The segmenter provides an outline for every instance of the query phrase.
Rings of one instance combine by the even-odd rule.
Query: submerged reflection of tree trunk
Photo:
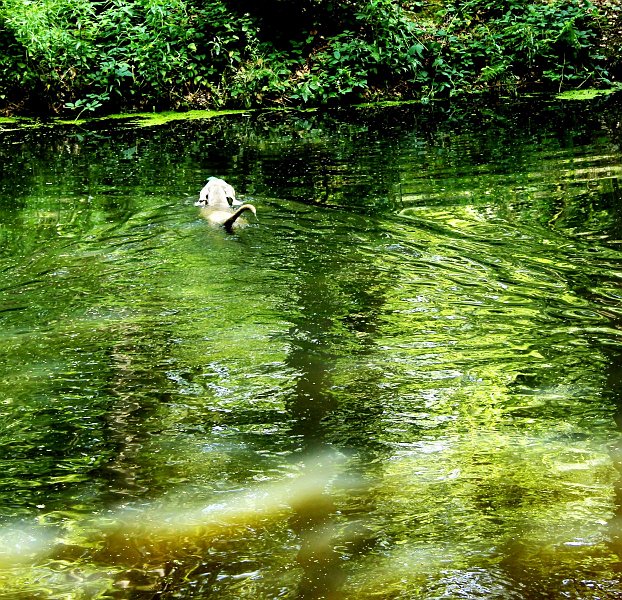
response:
[[[106,421],[108,425],[108,444],[115,448],[114,457],[105,467],[108,484],[108,492],[114,500],[140,497],[154,483],[148,480],[143,472],[144,468],[140,457],[146,433],[144,423],[161,399],[167,386],[165,380],[154,381],[155,374],[161,377],[161,369],[151,369],[150,365],[157,364],[169,351],[167,340],[170,334],[164,330],[161,336],[155,335],[153,330],[149,336],[140,326],[129,327],[119,335],[123,337],[110,349],[108,389],[113,400],[106,415]]]
[[[298,598],[305,599],[323,598],[330,599],[340,597],[338,590],[344,578],[341,566],[341,558],[335,548],[337,532],[337,525],[335,519],[336,508],[333,500],[328,492],[318,490],[316,496],[307,498],[304,505],[293,505],[294,514],[290,520],[291,527],[300,537],[300,549],[296,558],[298,565],[304,570],[299,584]],[[322,468],[322,458],[318,456],[317,461],[317,468]],[[306,466],[312,468],[311,463]]]
[[[367,354],[373,343],[371,335],[375,327],[375,317],[385,302],[385,296],[373,286],[379,280],[383,286],[392,284],[389,278],[376,272],[363,256],[354,256],[356,251],[350,248],[343,262],[325,259],[321,254],[304,257],[305,268],[309,269],[294,292],[292,303],[296,308],[290,332],[288,366],[297,377],[288,405],[293,424],[292,433],[299,441],[304,454],[305,470],[312,472],[323,468],[322,460],[334,460],[334,444],[343,448],[353,440],[349,432],[354,423],[336,423],[341,419],[356,419],[361,429],[369,426],[359,414],[355,415],[349,406],[340,405],[344,400],[343,385],[338,393],[334,378],[341,365],[351,365],[353,356]],[[289,524],[300,540],[296,560],[302,572],[298,588],[298,599],[337,599],[343,597],[342,586],[346,577],[344,570],[347,555],[360,552],[369,536],[364,524],[366,516],[350,506],[347,519],[343,515],[341,503],[350,504],[352,494],[358,496],[356,504],[361,507],[360,496],[366,494],[359,484],[357,491],[329,486],[301,505],[292,506],[294,512]],[[356,373],[346,379],[346,386],[359,385]]]
[[[323,419],[335,409],[335,400],[330,392],[330,369],[335,359],[330,349],[329,332],[331,328],[330,310],[324,303],[329,295],[328,290],[312,286],[302,286],[298,291],[302,316],[291,331],[292,344],[287,363],[298,375],[289,406],[294,422],[294,434],[300,438],[303,449],[308,453],[305,463],[306,469],[321,468],[322,452],[328,448],[323,429]],[[296,558],[298,564],[302,569],[298,597],[302,599],[327,598],[338,598],[338,589],[343,579],[339,556],[335,549],[335,504],[327,491],[318,490],[317,494],[302,505],[293,506],[294,513],[290,520],[290,525],[299,538],[300,548]]]

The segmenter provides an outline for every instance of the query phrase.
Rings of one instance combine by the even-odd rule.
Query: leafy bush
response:
[[[3,57],[0,84],[5,95],[15,94],[18,88],[28,96],[36,97],[59,96],[69,87],[72,74],[71,48],[74,43],[75,29],[79,30],[79,18],[75,19],[70,29],[66,20],[67,12],[77,15],[87,15],[93,8],[88,0],[48,0],[44,2],[28,2],[21,0],[5,0],[0,7],[0,32],[7,47]]]
[[[519,0],[504,0],[498,3],[487,0],[472,0],[466,3],[454,2],[447,4],[443,14],[447,26],[438,31],[431,46],[439,58],[435,64],[437,82],[445,82],[444,88],[459,89],[469,86],[490,87],[494,85],[506,87],[529,84],[556,84],[558,88],[564,83],[584,83],[590,79],[602,80],[606,75],[598,49],[598,12],[590,2],[582,0],[563,0],[526,3]]]
[[[312,53],[307,63],[307,69],[298,74],[297,87],[290,96],[294,99],[305,102],[323,103],[351,98],[357,100],[376,91],[393,87],[402,82],[410,83],[416,81],[421,65],[420,59],[425,49],[419,38],[424,31],[392,0],[371,0],[361,3],[352,11],[350,27],[329,39]]]
[[[529,3],[519,0],[446,0],[438,13],[423,19],[419,14],[421,3],[402,0],[267,0],[261,3],[245,0],[4,0],[0,5],[0,103],[43,111],[80,113],[134,108],[247,107],[270,104],[315,105],[378,98],[427,98],[470,91],[540,84],[553,88],[606,79],[607,75],[598,47],[599,13],[588,0],[539,0]],[[280,12],[292,20],[292,28],[284,28],[274,18]]]
[[[47,99],[47,109],[58,112],[64,107],[76,111],[120,108],[127,106],[159,108],[181,106],[200,91],[206,104],[218,104],[225,80],[237,71],[247,51],[255,43],[252,24],[242,16],[234,20],[221,2],[211,2],[204,6],[194,7],[182,0],[111,0],[101,3],[97,12],[90,0],[6,0],[0,9],[0,32],[5,33],[4,38],[13,40],[0,65],[4,88],[20,86],[27,97]],[[18,74],[25,69],[29,76],[20,79]]]

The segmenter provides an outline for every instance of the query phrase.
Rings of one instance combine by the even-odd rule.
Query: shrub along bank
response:
[[[602,8],[586,0],[485,0],[420,2],[392,0],[190,0],[3,0],[0,6],[0,110],[4,113],[94,113],[137,109],[242,108],[261,106],[303,106],[391,99],[426,99],[482,91],[509,91],[534,88],[555,91],[610,83],[618,74],[613,60],[602,46],[603,32],[610,28]]]

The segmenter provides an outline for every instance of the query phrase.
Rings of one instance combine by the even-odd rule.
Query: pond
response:
[[[130,121],[28,128],[5,125],[0,131],[0,598],[213,598],[447,599],[618,598],[622,596],[622,241],[622,136],[616,98],[585,103],[537,100],[494,105],[364,108],[324,113],[253,113],[145,127]],[[225,178],[258,212],[246,228],[231,234],[207,224],[193,203],[211,175]]]

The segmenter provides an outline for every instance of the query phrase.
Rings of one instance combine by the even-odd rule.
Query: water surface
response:
[[[620,119],[612,99],[591,104],[535,103],[482,107],[390,108],[319,114],[255,114],[145,128],[126,123],[0,131],[0,539],[0,596],[8,598],[614,598],[622,596],[620,393],[622,296]],[[209,175],[224,177],[257,209],[259,218],[234,236],[208,226],[192,203]]]

